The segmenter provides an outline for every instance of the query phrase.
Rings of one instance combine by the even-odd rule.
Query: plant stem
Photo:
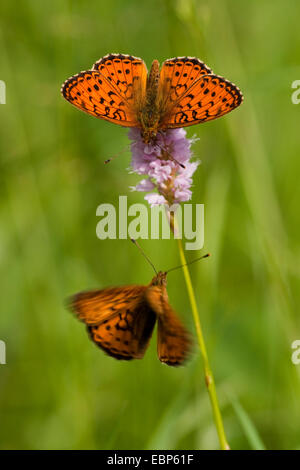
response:
[[[193,287],[189,271],[188,266],[183,266],[183,270],[194,320],[198,340],[201,353],[203,358],[205,377],[205,381],[209,396],[213,412],[214,419],[219,439],[221,450],[229,450],[230,448],[226,438],[223,422],[219,406],[213,373],[210,366],[206,347],[201,325],[200,318],[198,310]],[[186,260],[183,247],[182,241],[179,237],[178,241],[179,251],[182,264],[186,264]]]

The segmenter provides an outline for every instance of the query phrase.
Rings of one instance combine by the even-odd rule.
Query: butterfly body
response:
[[[159,62],[156,60],[154,60],[151,67],[147,81],[145,99],[141,102],[140,107],[138,111],[138,119],[140,126],[142,130],[142,134],[144,142],[147,143],[154,141],[157,134],[159,128],[161,128],[160,123],[161,112],[160,105],[158,101],[159,80],[160,76],[159,67]]]
[[[178,57],[164,61],[160,70],[158,60],[153,61],[149,74],[143,60],[133,56],[121,54],[108,54],[93,65],[92,69],[73,76],[64,83],[61,90],[64,98],[78,108],[94,116],[125,127],[135,127],[140,129],[145,143],[154,143],[157,133],[169,129],[189,126],[213,120],[226,114],[240,105],[244,97],[238,87],[224,78],[214,74],[211,69],[198,59],[189,57]]]
[[[190,338],[177,315],[170,306],[166,286],[166,273],[160,271],[147,286],[134,285],[108,288],[100,290],[90,291],[77,294],[70,299],[69,307],[76,315],[82,321],[87,325],[88,331],[93,342],[111,356],[117,359],[129,360],[142,358],[148,346],[156,321],[158,322],[158,356],[161,361],[169,365],[174,366],[183,364],[189,355],[191,344]]]

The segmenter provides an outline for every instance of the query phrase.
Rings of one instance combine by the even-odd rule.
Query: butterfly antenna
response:
[[[107,164],[111,162],[111,161],[117,157],[130,149],[130,145],[132,144],[127,144],[124,149],[123,149],[116,154],[112,156],[108,159],[103,162],[106,164]]]
[[[198,258],[182,265],[172,268],[166,272],[168,273],[172,271],[183,267],[194,263],[200,260],[211,256],[211,254],[209,253],[206,254]]]
[[[169,153],[168,149],[163,147],[158,144],[157,145],[161,150],[167,154],[167,156],[168,160],[172,161],[178,165],[182,168],[184,169],[186,168],[185,165],[184,165],[177,160]]]
[[[182,168],[184,169],[186,168],[184,164],[181,163],[177,160],[171,155],[167,155],[169,156],[169,160],[170,160],[177,164]]]
[[[135,244],[142,254],[152,267],[154,270],[157,276],[157,274],[158,274],[156,269],[153,264],[144,251],[141,247],[137,242],[136,240],[131,238],[131,241]]]

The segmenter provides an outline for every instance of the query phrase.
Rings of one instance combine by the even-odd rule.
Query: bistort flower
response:
[[[131,145],[132,157],[131,167],[134,173],[147,176],[139,182],[132,190],[148,192],[152,191],[144,197],[151,206],[159,205],[163,204],[170,205],[190,200],[192,195],[191,187],[192,183],[192,176],[200,161],[191,162],[191,145],[194,140],[186,138],[186,132],[183,128],[175,129],[171,129],[157,134],[157,138],[155,144],[146,144],[144,143],[139,129],[133,128],[129,132],[129,137],[132,141]]]

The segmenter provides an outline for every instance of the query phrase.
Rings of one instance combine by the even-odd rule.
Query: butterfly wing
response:
[[[141,286],[124,286],[80,293],[71,298],[69,304],[70,309],[75,313],[77,317],[87,325],[88,331],[91,338],[95,343],[99,347],[112,357],[126,360],[142,358],[147,347],[152,334],[156,319],[155,313],[149,307],[145,299],[144,294],[147,287]]]
[[[138,123],[136,119],[136,114],[132,108],[123,98],[117,89],[114,88],[110,82],[106,79],[97,71],[86,71],[74,76],[67,80],[63,85],[61,91],[64,98],[79,109],[98,118],[102,119],[127,127],[137,127]]]
[[[156,314],[158,319],[158,335],[157,342],[158,356],[160,361],[170,366],[178,366],[183,364],[189,357],[192,343],[190,336],[184,327],[181,321],[170,305],[165,287],[159,286],[150,286],[146,292],[146,297],[149,304]]]
[[[148,346],[152,334],[156,319],[154,312],[148,307],[146,303],[141,303],[136,310],[127,309],[109,321],[105,321],[101,324],[87,327],[92,340],[109,355],[117,359],[129,360],[134,359],[142,359]]]
[[[191,341],[189,333],[185,329],[177,315],[171,307],[167,305],[164,311],[164,315],[158,317],[158,335],[157,342],[158,356],[161,362],[163,362],[171,366],[178,366],[183,364],[189,357],[191,349]]]
[[[213,71],[197,58],[185,57],[176,57],[178,58],[167,59],[162,65],[160,74],[159,93],[159,100],[162,113],[168,113],[176,102],[181,98],[194,82],[195,82],[203,75],[211,74]]]
[[[161,128],[164,129],[188,126],[215,119],[226,114],[240,105],[243,99],[242,93],[236,86],[222,77],[215,75],[207,66],[197,59],[183,58],[179,58],[164,62],[161,72],[160,91],[161,96],[160,100],[161,104]]]
[[[147,75],[147,69],[144,62],[140,59],[131,56],[127,56],[119,54],[111,54],[94,63],[93,70],[80,73],[69,79],[63,84],[61,92],[65,99],[78,108],[96,117],[127,127],[140,127],[140,123],[137,119],[137,114],[142,105],[145,94]]]
[[[143,60],[133,56],[121,54],[109,54],[102,58],[94,64],[93,69],[99,72],[112,84],[114,88],[118,90],[123,99],[131,109],[134,109],[136,113],[142,106],[146,91],[147,73],[147,68]]]

